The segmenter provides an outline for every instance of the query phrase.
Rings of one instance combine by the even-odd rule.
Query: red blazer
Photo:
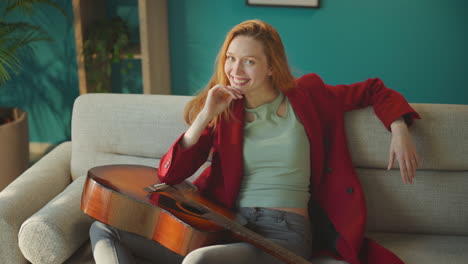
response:
[[[333,240],[335,249],[343,259],[351,264],[368,263],[383,264],[403,263],[398,257],[373,241],[364,237],[366,218],[366,207],[363,191],[352,163],[346,140],[344,121],[344,112],[373,105],[376,114],[389,131],[391,122],[404,115],[410,125],[413,119],[420,117],[409,105],[401,94],[385,87],[380,79],[369,79],[364,82],[348,85],[331,86],[326,84],[315,74],[308,74],[297,80],[297,87],[285,93],[306,131],[310,144],[311,183],[310,190],[314,201],[325,214],[334,229],[336,236]],[[233,111],[236,120],[222,120],[214,130],[208,128],[204,130],[198,142],[190,148],[182,149],[179,145],[182,135],[162,158],[158,169],[160,180],[168,184],[177,184],[193,174],[207,159],[209,152],[213,149],[212,163],[194,182],[205,196],[229,208],[234,208],[243,175],[243,160],[242,156],[244,113],[244,100],[234,100]],[[310,218],[314,219],[315,211],[309,206]],[[314,254],[323,254],[323,251]]]

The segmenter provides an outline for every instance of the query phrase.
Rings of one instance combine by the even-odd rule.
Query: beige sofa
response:
[[[31,167],[0,193],[0,263],[93,263],[89,243],[88,230],[93,220],[80,212],[80,197],[87,170],[95,166],[107,164],[138,164],[157,166],[159,159],[173,142],[187,127],[182,119],[184,106],[191,97],[181,96],[103,94],[87,94],[79,97],[75,102],[72,119],[72,141],[62,143]],[[388,152],[391,136],[376,117],[371,107],[347,113],[346,123],[352,156],[366,193],[368,212],[368,235],[395,252],[407,263],[415,264],[448,263],[459,264],[468,263],[468,142],[465,138],[468,134],[468,105],[412,104],[423,118],[411,127],[422,162],[414,185],[403,185],[398,168],[387,172]]]

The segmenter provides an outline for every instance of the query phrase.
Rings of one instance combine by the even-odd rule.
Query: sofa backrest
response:
[[[352,157],[365,192],[368,211],[367,225],[368,231],[426,233],[431,234],[468,234],[468,142],[464,138],[468,133],[468,106],[427,104],[411,104],[423,119],[417,120],[411,128],[421,161],[421,167],[417,172],[415,183],[411,185],[403,185],[398,168],[387,172],[389,146],[392,134],[386,130],[373,112],[371,107],[347,113],[345,117],[348,141]],[[192,97],[188,96],[110,94],[87,94],[79,97],[75,102],[72,119],[72,152],[71,171],[73,179],[85,175],[89,169],[95,166],[110,164],[139,164],[157,167],[160,159],[172,144],[188,127],[183,120],[183,111],[186,104]]]
[[[87,94],[78,97],[74,104],[72,118],[72,150],[71,173],[73,179],[85,175],[90,168],[97,166],[111,164],[137,164],[157,167],[160,159],[167,151],[176,138],[188,128],[183,119],[184,106],[192,97],[184,96],[126,94]]]

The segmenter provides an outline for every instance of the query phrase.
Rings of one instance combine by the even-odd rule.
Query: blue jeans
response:
[[[90,230],[90,234],[94,257],[97,264],[124,263],[137,263],[135,256],[149,260],[153,263],[174,263],[192,264],[201,263],[205,264],[220,263],[285,263],[278,259],[248,243],[243,242],[203,247],[193,251],[184,257],[174,253],[155,242],[134,234],[122,231],[99,222],[94,222]],[[247,226],[251,230],[309,260],[312,246],[312,237],[309,219],[297,214],[264,208],[249,208],[240,208],[239,213],[248,221]]]

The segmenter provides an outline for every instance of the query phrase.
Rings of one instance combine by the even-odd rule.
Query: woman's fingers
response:
[[[408,154],[407,152],[405,153],[397,152],[392,149],[394,148],[391,148],[390,153],[389,164],[387,169],[390,170],[393,166],[395,158],[395,155],[398,162],[400,169],[400,173],[404,184],[411,183],[413,183],[413,178],[415,177],[417,166],[418,168],[417,159],[415,158],[416,154],[414,153]]]
[[[408,130],[407,126],[395,126],[392,130],[392,140],[390,148],[390,162],[395,158],[391,157],[396,155],[396,157],[400,167],[400,172],[404,183],[412,183],[416,175],[416,170],[419,166],[419,158],[417,154],[416,147]],[[393,163],[388,165],[393,167]]]
[[[388,165],[387,170],[389,170],[393,167],[394,163],[394,160],[395,154],[391,149],[389,157],[389,161]]]
[[[414,165],[412,163],[411,159],[408,157],[406,157],[404,161],[406,165],[406,173],[408,182],[412,184],[413,182],[414,174],[415,176]]]
[[[243,96],[240,90],[230,86],[227,86],[223,87],[223,88],[232,95],[234,99],[241,99]]]
[[[418,155],[416,151],[415,156],[416,168],[419,168],[420,166],[420,160]]]
[[[228,95],[234,99],[240,99],[242,98],[242,94],[238,90],[233,88],[229,86],[220,85],[216,85],[211,89],[213,93],[220,92],[221,92]]]
[[[415,152],[411,154],[405,154],[400,158],[397,160],[399,161],[402,178],[405,184],[407,183],[411,183],[412,185],[414,179],[416,175],[416,170],[418,167],[418,163]]]
[[[400,157],[399,156],[398,160],[400,167],[400,171],[404,184],[407,184],[408,182],[408,176],[406,162]]]
[[[419,159],[417,153],[414,153],[413,158],[412,157],[411,161],[413,168],[413,177],[414,179],[416,175],[416,171],[419,167]]]
[[[217,115],[223,111],[228,107],[232,100],[240,99],[243,97],[239,90],[228,86],[217,84],[210,89],[208,93],[204,108],[206,112],[213,118]]]

